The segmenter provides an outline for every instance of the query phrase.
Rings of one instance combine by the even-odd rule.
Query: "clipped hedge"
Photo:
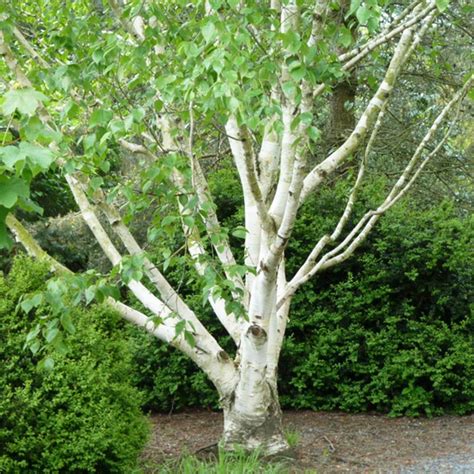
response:
[[[446,412],[464,414],[474,410],[474,318],[472,306],[474,268],[471,248],[474,235],[474,220],[470,218],[461,219],[455,215],[452,204],[444,203],[426,212],[412,211],[407,205],[398,207],[385,217],[358,256],[341,267],[320,276],[318,280],[295,297],[289,335],[281,361],[281,387],[284,405],[296,408],[355,411],[377,410],[395,415],[437,415]]]
[[[55,368],[50,372],[38,369],[36,357],[23,348],[26,335],[33,325],[35,316],[15,311],[21,295],[40,289],[49,275],[47,267],[26,257],[15,258],[12,269],[7,277],[0,276],[0,408],[0,472],[80,472],[129,473],[136,468],[137,457],[147,438],[148,426],[140,410],[141,397],[138,391],[130,385],[131,360],[118,317],[103,306],[96,306],[88,310],[74,309],[75,334],[69,337],[70,352],[65,355],[55,354]]]
[[[293,301],[291,317],[280,363],[280,394],[284,408],[308,408],[318,410],[341,410],[355,412],[375,410],[396,415],[435,415],[448,412],[464,414],[474,410],[474,317],[472,313],[474,265],[471,247],[474,240],[474,219],[458,216],[453,205],[448,202],[441,203],[430,210],[410,209],[410,201],[398,205],[380,220],[369,239],[355,256],[341,265],[323,273],[302,288]],[[190,361],[171,349],[158,346],[149,338],[135,333],[136,382],[145,392],[147,408],[160,411],[196,406],[215,408],[219,405],[214,389]],[[315,236],[332,229],[342,211],[347,189],[326,189],[305,207],[295,229],[295,237],[287,251],[289,275],[297,269],[311,249]],[[227,214],[220,217],[232,228],[239,224],[238,189],[234,179],[223,170],[213,184]],[[206,325],[221,341],[223,334],[216,318],[193,297],[192,280],[188,280],[184,290]],[[354,219],[383,195],[383,184],[378,183],[362,195]],[[230,350],[228,340],[224,339],[226,350]],[[176,273],[183,280],[182,270]]]

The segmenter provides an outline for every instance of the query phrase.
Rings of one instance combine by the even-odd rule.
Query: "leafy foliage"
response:
[[[48,267],[25,257],[18,257],[7,277],[0,276],[0,356],[3,362],[0,371],[0,472],[132,472],[138,455],[146,440],[147,426],[140,410],[141,399],[137,390],[131,387],[129,380],[131,362],[126,343],[120,335],[118,318],[105,307],[96,306],[87,311],[75,308],[72,312],[75,330],[68,340],[70,350],[67,354],[55,353],[55,369],[50,371],[47,363],[42,369],[37,366],[38,358],[25,348],[25,335],[37,319],[47,314],[48,309],[42,306],[26,315],[17,309],[23,295],[41,289],[48,276]]]

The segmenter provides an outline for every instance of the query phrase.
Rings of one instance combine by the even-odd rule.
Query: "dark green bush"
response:
[[[466,413],[474,410],[474,321],[471,309],[474,269],[471,246],[474,237],[473,220],[459,217],[451,203],[441,203],[430,210],[412,209],[408,200],[398,205],[380,220],[366,244],[349,261],[321,274],[301,289],[293,301],[291,318],[280,364],[280,393],[283,407],[354,411],[376,410],[397,415],[441,414],[445,412]],[[145,342],[142,335],[137,335],[134,340],[137,363],[136,381],[146,394],[148,409],[163,410],[193,406],[217,407],[217,397],[212,387],[192,363],[171,349],[163,348],[150,339]],[[324,232],[332,230],[342,210],[347,189],[325,189],[302,210],[291,245],[287,251],[289,276],[303,262],[316,238]],[[222,169],[216,180],[210,183],[217,193],[225,213],[219,217],[231,228],[239,224],[238,185],[234,178]],[[379,200],[383,193],[383,181],[362,193],[354,218]],[[194,305],[205,324],[220,340],[224,335],[214,315],[197,300]],[[181,275],[186,293],[193,294],[192,285]]]
[[[293,312],[280,365],[282,401],[284,405],[296,408],[355,411],[377,410],[395,415],[430,415],[452,412],[463,414],[474,410],[474,320],[471,310],[474,270],[471,247],[474,235],[473,219],[459,219],[448,202],[430,210],[414,211],[407,202],[383,217],[370,239],[356,256],[341,266],[322,274],[295,297],[292,308]],[[308,248],[292,248],[292,262],[301,261]],[[295,230],[297,235],[309,232],[305,225]]]
[[[131,472],[135,469],[137,457],[147,438],[148,427],[140,410],[141,396],[130,384],[131,364],[128,348],[118,317],[103,306],[96,306],[88,310],[75,309],[73,317],[77,329],[75,334],[69,337],[70,352],[65,355],[54,354],[55,366],[51,373],[38,368],[36,358],[23,348],[26,334],[34,324],[34,315],[26,315],[15,310],[21,296],[41,288],[48,276],[48,269],[42,264],[25,257],[16,258],[8,277],[0,277],[0,406],[0,472]]]

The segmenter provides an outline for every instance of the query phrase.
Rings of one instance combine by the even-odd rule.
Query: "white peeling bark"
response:
[[[266,204],[272,197],[273,188],[276,183],[278,174],[278,164],[280,153],[280,141],[278,135],[274,129],[273,121],[266,127],[260,151],[258,157],[258,163],[260,172],[259,179],[261,184],[262,198]]]
[[[242,341],[242,357],[240,365],[240,378],[230,404],[224,407],[224,444],[230,448],[235,445],[251,450],[258,448],[268,455],[283,451],[288,448],[283,432],[281,420],[281,411],[275,390],[276,382],[270,384],[266,373],[267,334],[259,325],[249,324]]]
[[[277,388],[276,383],[278,372],[278,367],[279,359],[288,320],[291,299],[287,298],[284,304],[280,305],[280,307],[275,306],[274,311],[270,320],[268,335],[267,360],[267,366],[266,370],[268,380],[275,380],[275,391]],[[279,267],[277,279],[277,292],[276,290],[277,301],[280,301],[284,293],[286,286],[285,261],[283,260]]]
[[[244,200],[245,227],[247,232],[245,240],[245,264],[254,268],[258,263],[260,254],[260,244],[263,230],[270,231],[272,228],[272,223],[265,205],[256,173],[255,161],[249,136],[238,124],[235,117],[230,117],[226,125],[226,131],[234,160],[240,179],[243,191]],[[246,279],[246,288],[250,293],[254,281],[254,277],[250,272]]]
[[[289,107],[283,107],[283,122],[284,128],[281,148],[280,171],[277,188],[269,212],[278,226],[281,222],[288,197],[288,192],[291,182],[295,157],[297,136],[291,127],[294,117],[292,112],[296,109]]]

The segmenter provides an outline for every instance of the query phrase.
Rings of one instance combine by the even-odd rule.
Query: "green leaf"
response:
[[[19,147],[15,146],[7,146],[0,149],[0,157],[1,161],[5,164],[8,169],[13,170],[17,164],[17,163],[22,162],[27,158],[22,152]]]
[[[54,340],[52,344],[55,350],[56,351],[60,354],[64,355],[68,353],[69,352],[69,348],[67,344],[65,342],[63,337],[61,333],[54,339]]]
[[[48,356],[40,361],[38,364],[38,368],[49,372],[53,370],[54,368],[54,359]]]
[[[9,210],[1,206],[0,207],[0,249],[10,249],[13,243],[12,239],[9,237],[6,225],[5,226],[5,221],[6,217],[8,214]]]
[[[297,94],[296,93],[297,89],[295,84],[293,82],[289,81],[282,83],[282,89],[286,97],[292,97]]]
[[[189,227],[193,227],[195,222],[194,217],[190,215],[187,215],[183,217],[183,221],[185,225]]]
[[[359,9],[360,5],[360,0],[351,0],[350,8],[348,14],[347,12],[346,18],[347,18],[352,15]]]
[[[353,39],[351,31],[347,28],[347,27],[343,26],[340,28],[339,35],[339,42],[342,46],[347,48],[348,47],[352,44]]]
[[[44,94],[31,88],[23,88],[21,89],[14,89],[7,92],[4,97],[4,101],[1,107],[1,109],[4,115],[10,115],[17,110],[22,114],[33,115],[42,102],[49,100]]]
[[[139,123],[144,119],[146,115],[146,111],[142,108],[141,107],[133,110],[132,111],[133,120],[137,123]]]
[[[306,69],[303,67],[298,67],[294,69],[293,68],[290,72],[290,75],[292,79],[298,82],[305,77],[306,73]]]
[[[36,203],[29,198],[21,197],[20,195],[17,202],[17,206],[21,209],[27,212],[36,213],[39,215],[43,215],[44,209]]]
[[[21,309],[27,314],[30,312],[32,308],[37,307],[42,303],[43,299],[43,295],[39,293],[40,294],[35,294],[33,297],[26,299],[23,300],[20,305]]]
[[[294,31],[288,31],[282,35],[284,49],[285,48],[288,54],[296,54],[300,49],[302,44],[301,39],[298,33]]]
[[[41,329],[41,325],[37,324],[34,329],[33,329],[27,334],[26,339],[26,343],[29,343],[37,337]]]
[[[47,148],[42,147],[26,142],[22,142],[20,145],[20,149],[28,159],[30,166],[34,175],[41,171],[46,171],[54,161],[54,156],[51,150]]]
[[[449,0],[437,0],[435,1],[437,9],[441,12],[445,11],[446,9],[449,5]]]
[[[20,196],[25,198],[29,196],[29,190],[28,186],[24,180],[15,177],[11,178],[6,176],[0,176],[0,206],[10,209],[15,205],[17,201]]]
[[[312,126],[310,127],[309,127],[307,132],[310,139],[315,142],[319,141],[320,137],[321,137],[321,133],[319,129],[316,127]]]
[[[313,120],[313,114],[310,112],[304,112],[299,115],[299,121],[303,124],[307,126],[311,125],[311,124]]]
[[[181,320],[176,324],[175,329],[175,337],[177,337],[185,330],[186,322],[185,320]]]
[[[74,334],[76,330],[69,312],[68,312],[61,314],[60,321],[62,326],[65,330],[71,334]]]
[[[237,227],[232,231],[232,235],[236,237],[241,239],[245,239],[246,238],[247,232],[245,228],[241,226],[238,226],[240,227]]]
[[[207,44],[213,41],[217,35],[217,30],[213,22],[211,21],[207,21],[207,23],[201,28],[201,32]]]
[[[32,116],[28,121],[22,128],[22,132],[23,142],[25,139],[30,142],[35,141],[48,142],[54,141],[59,142],[62,137],[61,133],[59,131],[53,130],[45,126],[42,122],[37,116]]]
[[[40,341],[36,340],[31,344],[29,346],[30,350],[32,353],[34,355],[38,353],[41,347],[41,345]]]
[[[59,329],[56,327],[50,327],[46,332],[45,338],[48,343],[51,343],[59,333]]]
[[[86,304],[88,305],[95,297],[96,291],[96,287],[95,285],[91,285],[85,290],[85,294]]]
[[[194,348],[196,346],[196,342],[193,333],[189,331],[184,331],[184,337],[187,342],[190,346]]]
[[[113,114],[110,110],[102,109],[97,109],[92,113],[90,118],[89,120],[89,124],[91,127],[98,126],[105,126],[109,123],[113,116]]]
[[[369,9],[364,5],[357,9],[356,16],[358,20],[361,25],[366,25],[369,19],[372,15],[372,11]]]

